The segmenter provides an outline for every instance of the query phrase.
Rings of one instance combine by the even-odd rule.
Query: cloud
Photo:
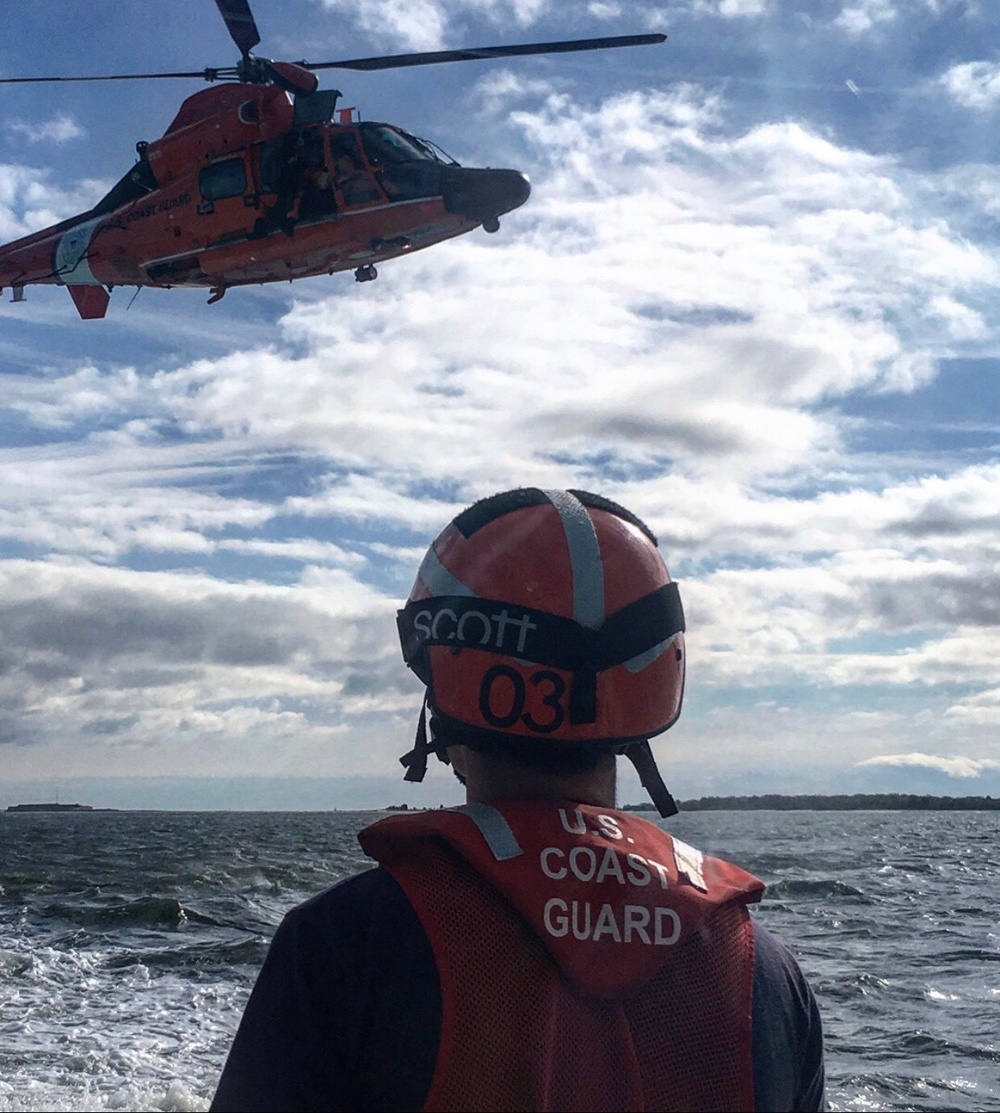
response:
[[[49,171],[21,165],[0,163],[0,240],[5,241],[23,236],[46,227],[92,207],[110,188],[110,182],[87,179],[68,189],[51,184]]]
[[[316,758],[347,722],[375,709],[381,717],[413,704],[414,684],[399,661],[393,614],[398,600],[382,598],[341,570],[313,566],[300,582],[283,587],[256,583],[228,584],[198,573],[156,573],[39,561],[7,561],[0,565],[0,621],[6,633],[0,664],[0,741],[42,751],[76,745],[80,738],[102,739],[104,764],[135,772],[171,772],[169,754],[177,748],[209,747],[201,766],[216,771],[273,764],[284,747]],[[363,768],[363,754],[353,764]]]
[[[1000,64],[994,62],[977,61],[957,64],[949,68],[939,79],[939,83],[946,93],[962,106],[976,111],[985,112],[994,109],[1000,101]]]
[[[725,19],[736,18],[753,18],[765,16],[772,4],[772,0],[710,0],[699,0],[696,4],[696,10]]]
[[[85,136],[86,132],[72,117],[65,113],[60,113],[43,122],[30,122],[22,120],[7,120],[3,126],[10,132],[23,137],[30,143],[50,142],[60,144]]]
[[[859,767],[873,766],[912,767],[924,768],[940,772],[954,778],[975,778],[986,772],[1000,769],[1000,762],[992,759],[976,759],[964,756],[954,756],[948,757],[917,752],[902,754],[892,754],[876,756],[857,763]]]
[[[512,24],[520,29],[529,26],[549,7],[549,0],[320,0],[325,8],[356,20],[361,29],[375,41],[391,42],[411,51],[435,50],[458,45],[476,45],[446,41],[456,25],[470,18],[483,18],[498,27],[508,28]]]
[[[686,91],[612,98],[595,111],[566,106],[559,97],[513,120],[540,160],[533,208],[509,217],[511,235],[488,245],[473,237],[396,264],[389,283],[342,313],[336,300],[304,295],[282,322],[283,343],[172,369],[147,380],[80,372],[59,395],[24,400],[37,420],[57,421],[82,409],[153,407],[193,436],[246,444],[249,451],[305,450],[356,473],[363,459],[368,485],[382,483],[384,499],[416,480],[455,484],[456,499],[486,482],[550,477],[557,471],[531,447],[544,442],[564,459],[604,450],[644,462],[657,457],[691,474],[712,472],[748,479],[808,466],[837,449],[840,434],[829,418],[806,407],[856,388],[910,388],[933,375],[933,357],[971,334],[957,310],[935,317],[925,311],[935,297],[955,307],[996,278],[994,261],[940,224],[910,212],[890,161],[846,150],[794,126],[766,126],[734,138],[718,134],[719,103]],[[893,322],[908,320],[905,338]]]
[[[945,713],[955,721],[965,724],[977,724],[994,728],[1000,724],[1000,688],[994,688],[989,690],[978,692],[960,700],[948,708]]]
[[[269,521],[275,511],[197,489],[221,466],[248,472],[291,450],[328,462],[329,477],[287,505],[294,514],[360,514],[415,526],[441,516],[486,485],[556,480],[567,468],[589,479],[610,454],[623,470],[658,470],[658,482],[631,484],[630,494],[649,506],[654,489],[671,493],[671,531],[719,545],[729,515],[732,548],[772,552],[779,540],[829,550],[880,530],[934,534],[988,528],[985,488],[966,512],[957,481],[919,480],[938,489],[934,506],[919,491],[851,492],[800,499],[763,498],[738,485],[839,459],[841,429],[812,405],[856,388],[913,387],[933,375],[933,356],[969,338],[967,292],[996,280],[996,266],[987,255],[915,209],[893,161],[842,148],[798,125],[766,125],[735,136],[724,134],[722,102],[689,89],[614,97],[590,111],[532,87],[513,120],[540,164],[532,207],[509,217],[511,234],[488,245],[472,237],[397,264],[390,284],[341,312],[338,298],[304,295],[281,322],[280,342],[149,374],[84,366],[57,381],[20,380],[7,395],[7,407],[40,430],[69,430],[88,420],[115,430],[30,455],[32,468],[14,474],[10,527],[24,542],[41,542],[46,517],[24,514],[35,492],[65,490],[54,516],[66,523],[92,505],[90,552],[118,553],[142,540],[139,522],[150,545],[211,548],[208,530]],[[430,503],[410,497],[413,483],[446,484],[450,497]],[[927,315],[926,306],[947,303],[949,314]],[[682,525],[686,504],[702,524]],[[105,527],[97,529],[100,505],[109,507]],[[180,443],[164,441],[168,428],[182,434]],[[142,481],[144,510],[133,491]],[[115,495],[115,475],[129,494]],[[118,529],[120,514],[136,523]],[[976,335],[993,335],[983,320]],[[676,468],[684,483],[665,479]]]
[[[896,0],[853,0],[842,8],[833,23],[851,37],[856,38],[893,23],[899,18],[899,9]]]

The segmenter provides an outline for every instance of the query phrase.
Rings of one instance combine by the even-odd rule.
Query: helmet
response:
[[[635,515],[608,499],[587,492],[524,488],[484,498],[457,516],[430,547],[420,567],[409,600],[397,617],[404,660],[427,687],[426,700],[434,716],[465,728],[464,736],[499,736],[519,747],[591,745],[630,755],[658,807],[676,811],[654,765],[647,739],[669,728],[680,714],[684,683],[683,615],[676,583],[672,583],[652,533]],[[422,780],[428,751],[422,710],[416,748],[402,759],[409,780]]]

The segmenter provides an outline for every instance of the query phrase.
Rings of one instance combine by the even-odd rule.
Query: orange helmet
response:
[[[630,755],[658,807],[676,810],[654,766],[647,739],[669,728],[680,714],[684,683],[683,614],[676,584],[672,582],[649,529],[633,514],[610,500],[586,492],[525,488],[482,499],[456,517],[431,546],[422,563],[408,601],[397,617],[404,659],[427,687],[427,700],[434,715],[466,728],[466,734],[499,735],[521,747],[581,743],[611,748]],[[403,759],[409,779],[422,780],[427,752],[422,713],[417,748]]]

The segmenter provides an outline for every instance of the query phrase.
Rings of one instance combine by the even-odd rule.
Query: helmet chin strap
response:
[[[428,754],[432,751],[428,743],[426,723],[427,696],[426,692],[419,713],[418,721],[413,749],[398,759],[406,770],[404,780],[411,782],[421,782],[426,774]]]
[[[428,738],[427,717],[428,696],[425,692],[418,719],[413,749],[404,755],[399,760],[406,770],[404,780],[410,782],[419,782],[423,780],[426,773],[428,757],[433,752],[445,765],[451,765],[446,746]]]
[[[671,794],[667,788],[657,768],[648,739],[628,745],[623,752],[632,762],[638,773],[642,784],[660,815],[665,818],[678,814],[679,810]]]

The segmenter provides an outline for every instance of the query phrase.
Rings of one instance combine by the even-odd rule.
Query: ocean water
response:
[[[366,865],[354,835],[379,813],[0,813],[0,1110],[207,1110],[233,1034],[273,930],[288,907]],[[832,1110],[1000,1110],[1000,928],[997,896],[1000,812],[690,812],[664,824],[681,838],[747,867],[770,885],[757,915],[795,950],[820,1000],[826,1034],[828,1098]]]

